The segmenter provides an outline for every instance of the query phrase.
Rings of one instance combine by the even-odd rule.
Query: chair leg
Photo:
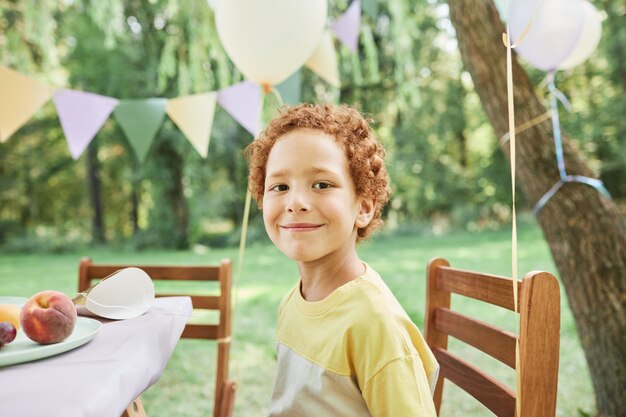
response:
[[[137,397],[127,408],[124,412],[121,417],[147,417],[145,410],[140,397]]]
[[[218,417],[232,417],[233,415],[236,386],[235,382],[231,381],[226,381],[222,389],[222,396],[220,401],[219,408]]]

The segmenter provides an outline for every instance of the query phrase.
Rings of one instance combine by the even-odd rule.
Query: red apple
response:
[[[38,293],[29,298],[22,308],[20,314],[20,321],[23,331],[32,340],[41,344],[49,344],[61,342],[72,334],[75,324],[77,316],[76,309],[70,298],[61,292],[50,290],[46,290]]]

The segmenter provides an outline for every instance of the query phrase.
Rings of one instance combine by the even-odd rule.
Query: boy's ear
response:
[[[360,207],[356,218],[355,225],[359,228],[367,227],[372,220],[375,212],[375,201],[370,198],[362,198],[360,202]]]

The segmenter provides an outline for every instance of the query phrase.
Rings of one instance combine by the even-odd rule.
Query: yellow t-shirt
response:
[[[413,323],[377,273],[368,266],[364,274],[337,289],[322,301],[308,302],[302,298],[298,284],[284,297],[280,307],[277,328],[278,370],[269,412],[270,417],[347,417],[351,416],[396,417],[436,417],[432,396],[438,373],[438,364],[418,329]]]

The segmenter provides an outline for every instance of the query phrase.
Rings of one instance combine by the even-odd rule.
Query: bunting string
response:
[[[527,130],[551,118],[550,117],[551,113],[549,111],[528,121],[519,126],[515,130],[515,134],[518,135]],[[509,139],[511,133],[507,132],[500,138],[499,142],[501,146],[504,146]]]

